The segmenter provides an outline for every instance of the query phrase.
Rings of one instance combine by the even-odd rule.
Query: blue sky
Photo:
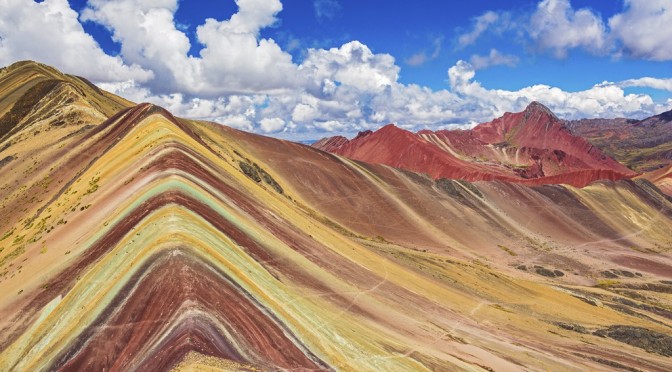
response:
[[[243,129],[288,138],[316,138],[329,133],[352,133],[394,122],[411,130],[469,126],[492,119],[506,111],[520,110],[533,99],[546,104],[561,117],[644,117],[672,109],[672,47],[667,40],[672,33],[672,0],[593,0],[478,1],[464,2],[419,0],[413,2],[393,0],[221,0],[182,0],[46,1],[8,0],[0,11],[7,15],[0,25],[0,63],[5,64],[29,57],[87,77],[111,91],[137,101],[148,101],[163,105],[179,115],[215,121]]]

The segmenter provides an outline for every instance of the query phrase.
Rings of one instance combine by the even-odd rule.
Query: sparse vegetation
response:
[[[8,155],[10,156],[7,156],[2,159],[0,159],[0,168],[4,167],[6,165],[12,161],[16,159],[16,157],[12,155]]]
[[[596,285],[601,288],[609,288],[615,286],[619,284],[619,281],[615,280],[607,279],[601,279],[600,281],[599,279]]]
[[[283,188],[276,182],[274,178],[267,173],[264,169],[260,168],[255,164],[253,165],[258,168],[258,170],[260,173],[263,180],[277,192],[282,195],[284,192]]]
[[[588,330],[584,327],[580,325],[575,324],[571,324],[559,322],[558,323],[554,323],[559,327],[568,330],[583,334],[587,334]]]
[[[35,105],[49,92],[62,82],[59,80],[52,79],[40,81],[28,90],[21,96],[7,113],[0,118],[0,138],[4,136],[12,130],[24,117],[28,115]]]
[[[383,237],[379,235],[373,238],[373,240],[377,242],[383,243],[387,243],[387,240]]]
[[[640,327],[620,325],[615,325],[597,331],[592,334],[601,337],[608,337],[621,342],[637,347],[641,348],[649,352],[656,353],[668,357],[672,356],[672,336],[667,335],[652,331],[648,329]]]
[[[23,235],[17,235],[14,239],[12,243],[14,245],[20,244],[24,239],[26,235],[25,234]]]
[[[6,232],[0,239],[0,241],[2,241],[13,235],[16,230],[16,228],[12,228],[12,229]]]
[[[239,165],[244,174],[256,182],[261,182],[261,178],[259,174],[255,168],[246,162],[241,161],[240,160]]]
[[[25,252],[25,246],[21,245],[5,256],[1,258],[0,259],[0,267],[4,266],[6,263],[14,259]]]
[[[553,278],[559,277],[563,277],[565,273],[561,271],[556,269],[557,270],[551,270],[541,266],[535,266],[534,268],[536,273],[543,276]]]
[[[467,181],[463,180],[456,180],[456,182],[470,191],[479,197],[479,198],[483,198],[483,195],[478,188],[471,183]]]
[[[271,175],[266,172],[263,168],[259,167],[256,163],[250,164],[248,162],[240,160],[239,163],[240,168],[246,176],[258,183],[260,183],[262,180],[280,194],[284,194],[284,190]]]
[[[507,253],[511,256],[518,256],[518,254],[514,252],[509,248],[503,245],[497,245],[498,247]]]
[[[89,182],[89,187],[85,193],[84,195],[88,195],[94,193],[99,187],[98,182],[100,181],[100,177],[96,177],[94,176]]]

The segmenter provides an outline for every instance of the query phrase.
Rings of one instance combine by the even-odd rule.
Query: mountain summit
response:
[[[558,119],[555,115],[549,108],[537,101],[532,101],[526,108],[524,111],[528,116],[533,114],[536,113],[541,113],[553,118]]]

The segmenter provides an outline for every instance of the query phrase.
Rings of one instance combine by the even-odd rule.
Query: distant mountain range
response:
[[[567,126],[575,134],[583,137],[623,164],[638,172],[646,172],[667,166],[672,163],[672,110],[642,120],[620,119],[586,119],[567,122]]]

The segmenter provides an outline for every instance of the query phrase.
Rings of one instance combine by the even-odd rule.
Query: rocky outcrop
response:
[[[596,331],[594,334],[601,337],[608,337],[627,344],[644,349],[649,352],[656,353],[668,357],[672,356],[672,336],[652,331],[648,329],[634,326],[615,325],[607,328]]]

